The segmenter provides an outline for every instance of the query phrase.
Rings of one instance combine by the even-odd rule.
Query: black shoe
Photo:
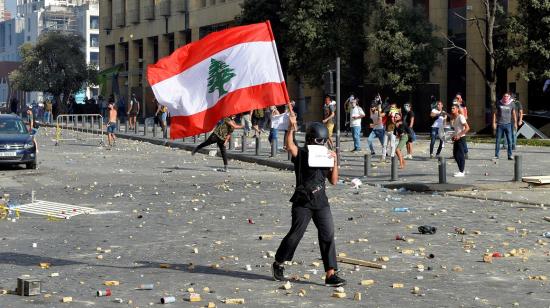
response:
[[[508,160],[512,160],[513,162],[514,158],[512,157],[508,157]]]
[[[437,229],[438,228],[431,226],[427,225],[423,225],[418,227],[418,231],[422,234],[435,234]]]
[[[325,285],[327,286],[334,287],[338,287],[342,286],[346,284],[346,280],[340,278],[336,273],[334,274],[328,278],[325,279]]]
[[[273,262],[272,267],[272,271],[273,279],[276,281],[281,281],[285,280],[284,273],[284,266],[277,264],[277,262]]]

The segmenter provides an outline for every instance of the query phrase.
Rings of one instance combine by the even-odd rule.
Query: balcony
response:
[[[185,1],[183,0],[179,0],[181,1],[174,1],[174,8],[176,12],[178,12],[182,13],[186,12],[186,8]]]
[[[160,15],[163,16],[170,16],[171,14],[171,1],[169,0],[161,0],[160,5]],[[179,0],[182,2],[184,1]]]
[[[107,30],[111,30],[112,28],[112,20],[111,16],[103,16],[101,19],[101,29]]]
[[[126,17],[124,13],[116,13],[115,16],[115,26],[120,27],[125,27],[126,23],[125,18]]]
[[[134,8],[136,9],[131,9],[127,11],[128,17],[127,16],[128,20],[129,23],[138,24],[140,21],[140,13],[139,8]]]
[[[143,18],[146,20],[154,20],[155,18],[155,8],[154,4],[148,4],[143,7]]]

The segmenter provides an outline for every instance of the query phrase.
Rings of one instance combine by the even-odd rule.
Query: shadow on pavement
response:
[[[60,266],[82,264],[87,264],[87,263],[68,260],[39,256],[20,253],[6,252],[2,252],[0,255],[0,264],[8,264],[22,266],[39,266],[40,263],[50,263],[51,266]]]

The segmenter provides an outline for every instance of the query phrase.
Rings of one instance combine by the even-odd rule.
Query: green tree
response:
[[[510,67],[517,66],[521,67],[521,75],[526,81],[537,80],[540,82],[550,78],[550,1],[546,0],[518,0],[517,14],[509,17],[507,27],[507,34],[508,43],[505,52],[506,59]]]
[[[389,86],[397,93],[411,93],[417,83],[426,82],[431,71],[437,63],[438,56],[443,50],[443,40],[433,35],[434,28],[421,8],[402,5],[389,5],[382,1],[378,1],[372,6],[371,27],[367,38],[369,57],[367,78],[381,86]]]
[[[97,77],[96,68],[86,64],[84,52],[82,50],[84,40],[78,35],[68,34],[60,32],[46,32],[40,36],[36,46],[26,43],[20,47],[20,52],[22,60],[19,68],[11,74],[10,78],[14,87],[22,91],[40,91],[49,93],[53,95],[58,107],[58,112],[62,113],[66,111],[66,102],[70,94],[74,93],[81,89],[85,84],[97,84]]]
[[[217,89],[220,97],[227,93],[227,90],[224,89],[224,85],[234,77],[236,76],[233,69],[228,66],[225,62],[216,60],[217,59],[212,58],[209,68],[208,87],[208,92],[213,93]]]

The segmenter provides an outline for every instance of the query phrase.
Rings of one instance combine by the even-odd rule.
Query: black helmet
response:
[[[322,123],[316,122],[312,122],[307,129],[305,139],[306,137],[306,144],[324,144],[328,138],[328,130]]]

